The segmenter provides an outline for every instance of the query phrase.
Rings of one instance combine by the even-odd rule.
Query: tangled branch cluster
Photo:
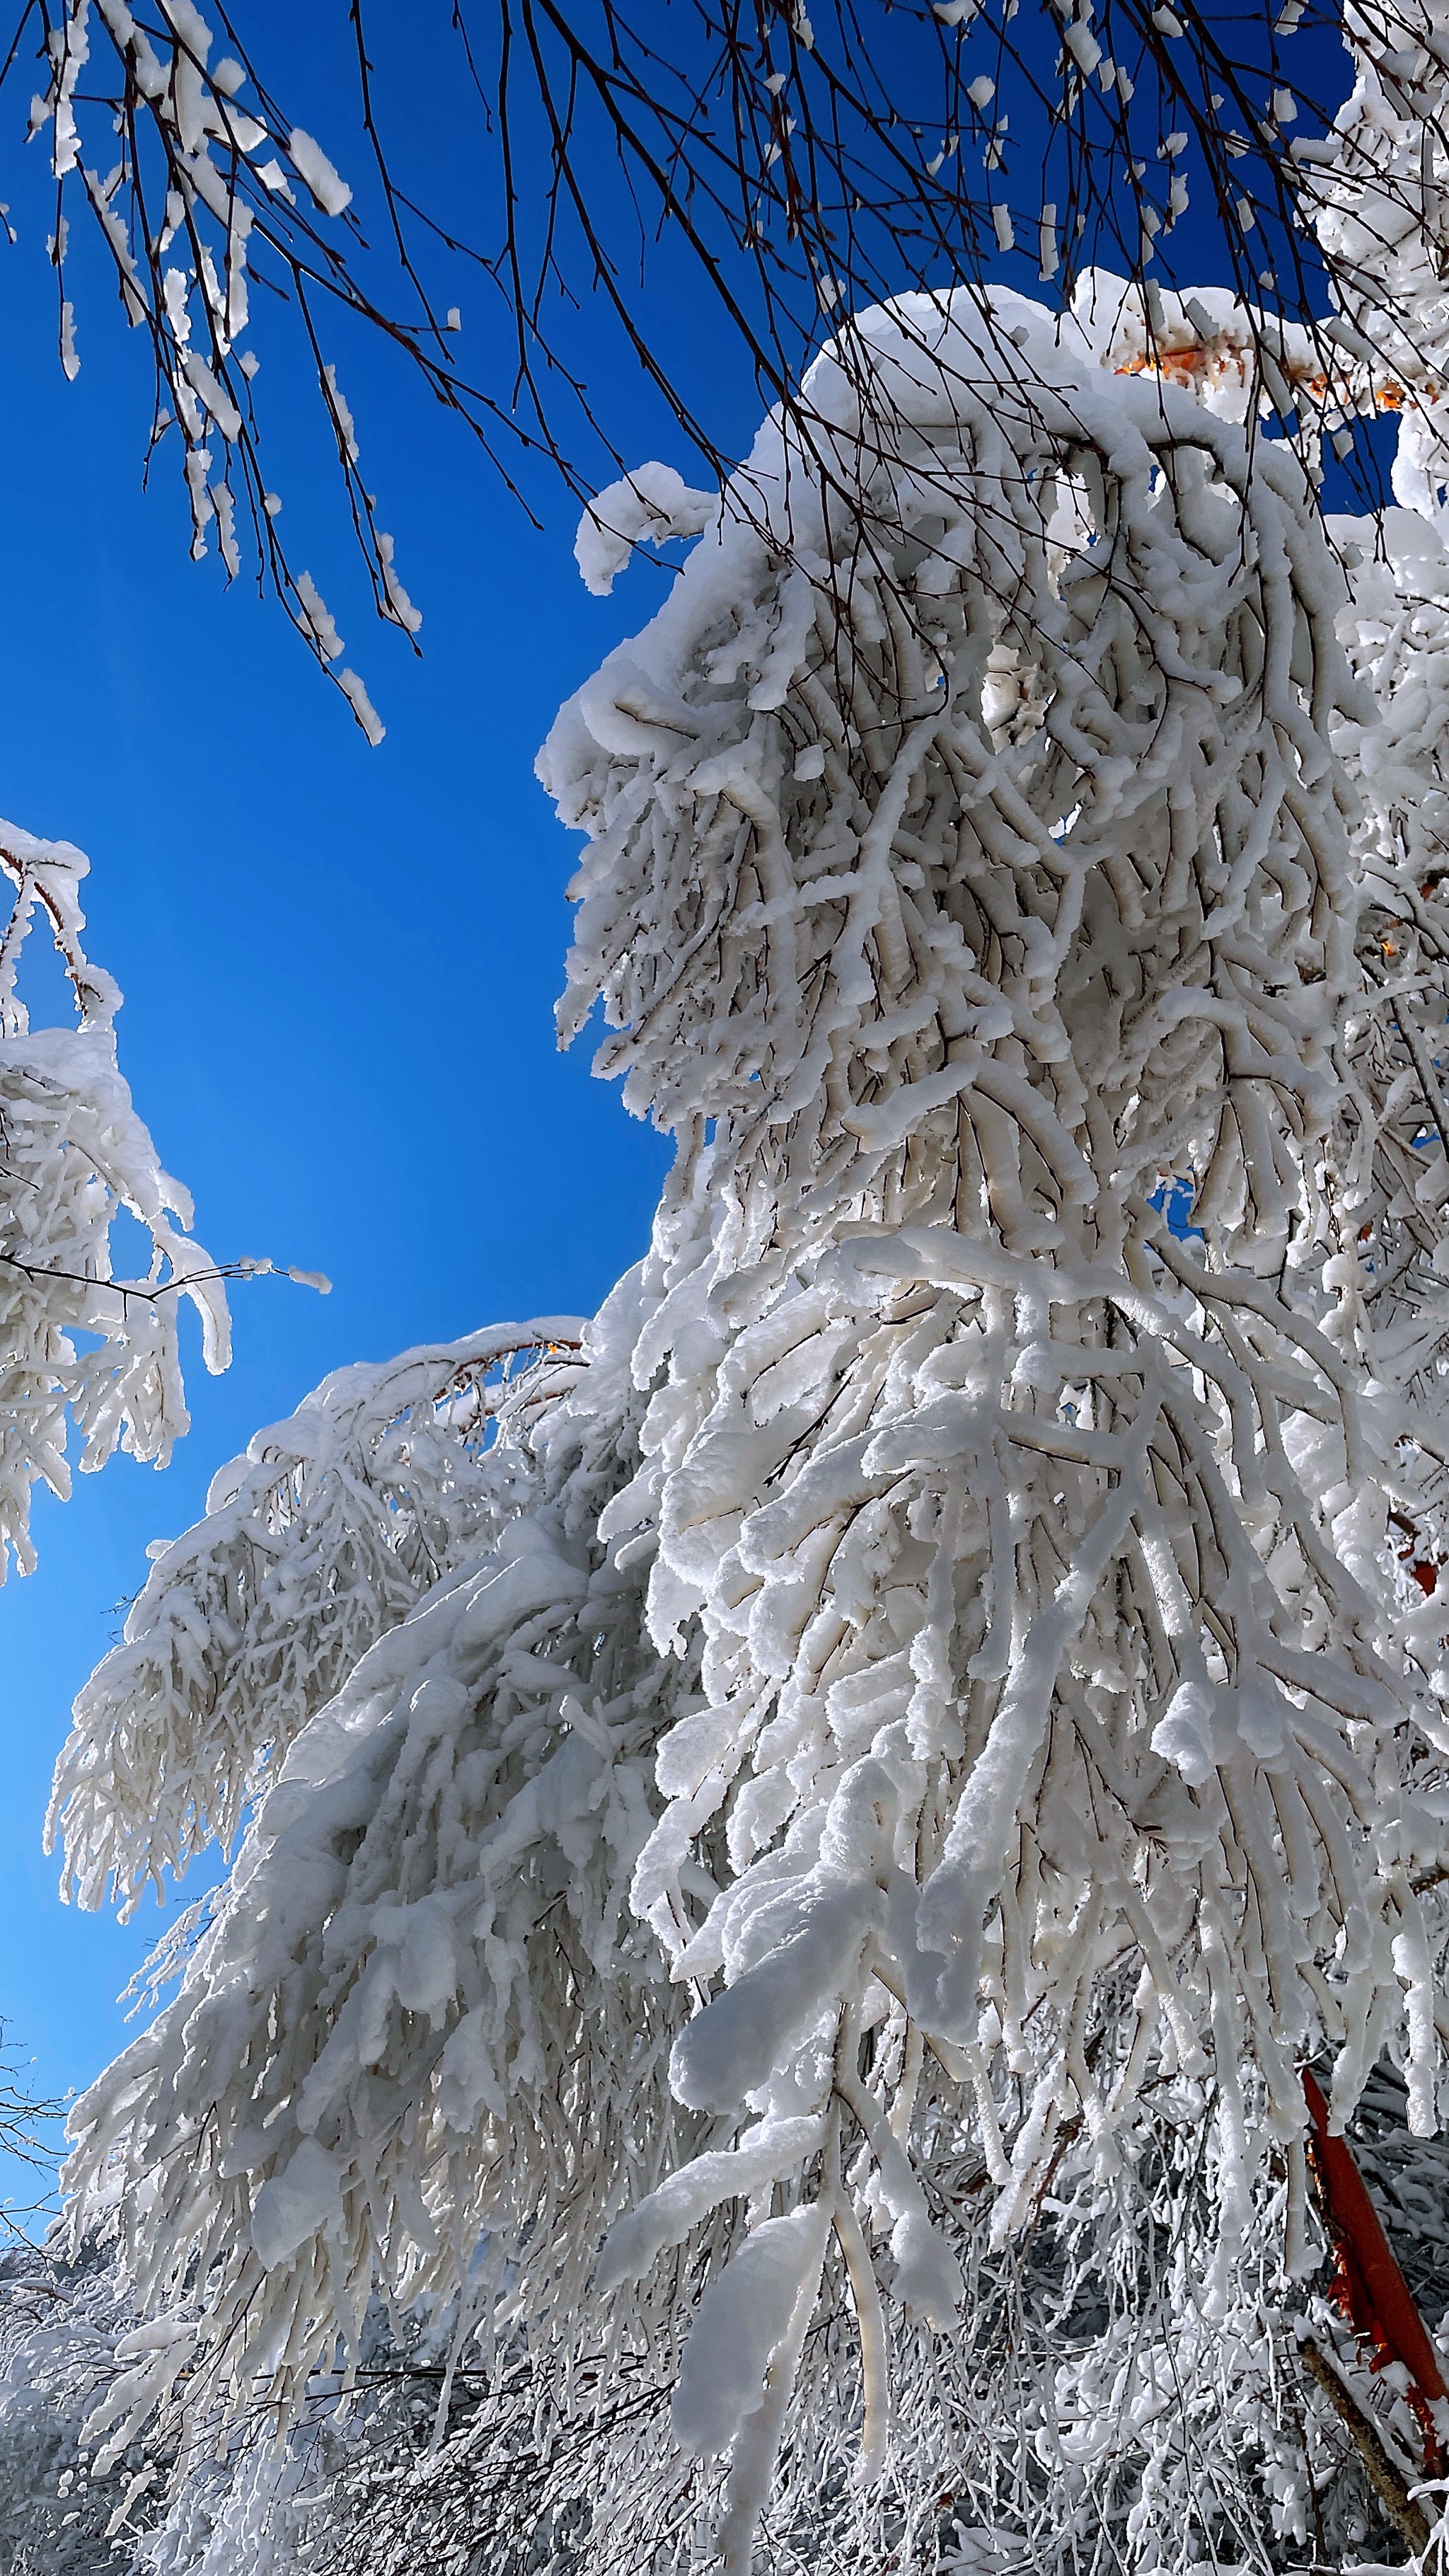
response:
[[[357,190],[276,98],[239,13],[208,17],[194,0],[24,0],[0,72],[0,89],[40,56],[29,131],[49,138],[61,363],[79,366],[72,228],[84,222],[155,362],[151,446],[179,447],[197,555],[214,542],[230,576],[249,562],[376,741],[381,725],[316,581],[288,551],[261,451],[255,285],[293,307],[376,610],[412,638],[420,625],[360,465],[357,427],[335,365],[335,325],[364,324],[472,435],[515,490],[545,461],[582,496],[618,443],[591,390],[572,331],[578,301],[592,296],[716,482],[737,461],[727,426],[678,349],[668,314],[687,280],[819,470],[832,436],[802,384],[808,362],[839,317],[951,277],[983,289],[1007,261],[1067,299],[1104,260],[1141,288],[1150,351],[1175,345],[1162,308],[1180,278],[1180,231],[1194,205],[1217,235],[1255,390],[1291,421],[1295,390],[1284,342],[1303,343],[1319,391],[1355,364],[1427,416],[1439,401],[1437,265],[1445,34],[1436,0],[1358,0],[1348,19],[1359,84],[1329,134],[1314,90],[1335,85],[1338,26],[1299,1],[1238,16],[1136,0],[887,0],[880,7],[703,5],[675,10],[666,47],[646,14],[507,0],[486,14],[460,0],[436,38],[420,27],[400,42],[353,0],[337,88],[353,91]],[[428,171],[409,166],[389,109],[395,92],[449,101],[427,120]],[[459,277],[497,327],[470,373],[460,354]],[[482,206],[472,232],[444,200],[439,164],[460,152]],[[1315,227],[1340,310],[1326,321],[1303,237]]]

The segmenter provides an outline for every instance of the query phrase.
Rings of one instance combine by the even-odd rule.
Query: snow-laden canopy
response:
[[[1449,1290],[1439,1046],[1446,948],[1436,869],[1449,565],[1428,519],[1390,521],[1384,561],[1326,531],[1303,460],[1157,370],[1115,373],[1111,331],[966,290],[861,317],[818,364],[807,392],[832,441],[808,466],[773,422],[711,513],[665,608],[563,710],[541,764],[564,819],[587,833],[564,1035],[605,1005],[603,1065],[678,1144],[648,1256],[581,1336],[550,1321],[332,1382],[225,1477],[210,1517],[159,1561],[119,1648],[84,1694],[58,1787],[74,1885],[129,1891],[261,1802],[175,1997],[76,2110],[75,2209],[119,2202],[128,2276],[171,2331],[110,2394],[95,2436],[108,2463],[168,2385],[299,2395],[314,2364],[357,2344],[373,2287],[487,2337],[526,2328],[543,2367],[645,2354],[668,2382],[684,2451],[725,2461],[720,2546],[742,2567],[799,2388],[813,2388],[793,2472],[851,2445],[865,2502],[891,2485],[890,2374],[958,2326],[975,2211],[1004,2247],[1053,2205],[1125,2218],[1146,2157],[1178,2158],[1178,2358],[1241,2311],[1246,2266],[1305,2269],[1302,2056],[1327,2050],[1341,2116],[1385,2050],[1403,2066],[1414,2128],[1436,2120],[1449,1586],[1440,1576]],[[1119,2369],[1109,2341],[1058,2394],[1087,2460]],[[700,497],[650,471],[630,532],[701,528]],[[858,2355],[822,2400],[817,2321],[845,2307]],[[603,580],[616,512],[599,506],[581,558]],[[1304,2490],[1275,2470],[1280,2520],[1303,2529]]]

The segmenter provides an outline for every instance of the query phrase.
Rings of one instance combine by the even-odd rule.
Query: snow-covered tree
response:
[[[585,1327],[550,1317],[335,1378],[219,1479],[206,1520],[160,1557],[61,1757],[55,1820],[76,1892],[126,1903],[213,1838],[242,1837],[229,1879],[169,1946],[179,1991],[76,2109],[73,2253],[105,2234],[128,2326],[79,2438],[101,2481],[177,2459],[172,2503],[143,2546],[155,2568],[348,2564],[595,2568],[724,2559],[920,2566],[1293,2564],[1423,2534],[1445,2398],[1399,2355],[1372,2379],[1322,2289],[1307,2060],[1412,2212],[1437,2192],[1449,1915],[1449,1131],[1446,1089],[1449,558],[1442,535],[1438,18],[1354,19],[1359,81],[1332,134],[1300,156],[1336,307],[1320,330],[1209,289],[1180,296],[1087,270],[1063,312],[994,286],[905,295],[849,321],[717,495],[654,463],[598,497],[579,538],[596,589],[642,536],[697,541],[665,607],[563,710],[541,764],[564,821],[586,835],[562,1035],[604,1012],[600,1066],[677,1144],[648,1254]],[[1324,521],[1318,450],[1375,405],[1400,411],[1399,510]],[[438,2444],[410,2465],[414,2405]]]
[[[0,1576],[13,1555],[23,1571],[34,1566],[29,1504],[37,1481],[64,1495],[69,1489],[68,1437],[75,1428],[83,1468],[97,1469],[119,1448],[162,1465],[188,1424],[178,1356],[178,1307],[186,1297],[201,1315],[205,1364],[215,1371],[228,1363],[229,1329],[222,1273],[190,1235],[190,1197],[163,1170],[117,1066],[114,1021],[122,996],[85,954],[79,888],[89,863],[79,851],[0,822],[0,866],[13,894],[0,946]],[[32,1028],[24,992],[24,950],[38,913],[49,923],[74,995],[75,1025]],[[138,1222],[149,1248],[147,1267],[136,1277],[113,1272],[112,1228],[120,1211]]]

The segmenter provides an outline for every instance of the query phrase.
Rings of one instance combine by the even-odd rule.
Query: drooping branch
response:
[[[119,1447],[140,1458],[164,1461],[189,1422],[180,1372],[178,1308],[186,1298],[201,1319],[205,1365],[223,1369],[230,1353],[224,1282],[268,1264],[215,1264],[190,1235],[191,1209],[186,1193],[164,1173],[116,1065],[114,1021],[122,996],[85,952],[79,889],[89,864],[79,851],[0,823],[0,866],[16,890],[0,945],[0,1355],[5,1393],[0,1439],[0,1550],[28,1570],[35,1560],[29,1533],[31,1492],[38,1480],[62,1494],[69,1490],[68,1426],[82,1432],[82,1466],[97,1468]],[[76,1002],[75,1027],[32,1030],[23,993],[24,948],[38,908],[50,921]],[[148,1277],[133,1283],[114,1280],[110,1228],[123,1207],[144,1227],[152,1253]]]
[[[718,482],[737,462],[712,382],[681,352],[668,312],[679,291],[704,298],[762,397],[792,422],[805,469],[829,473],[829,424],[812,422],[804,379],[823,337],[877,302],[964,284],[988,316],[987,282],[1013,273],[1065,303],[1104,265],[1137,287],[1142,363],[1173,353],[1178,230],[1232,298],[1250,416],[1259,406],[1312,453],[1325,427],[1351,452],[1353,418],[1380,399],[1432,400],[1433,358],[1411,280],[1392,281],[1384,328],[1364,323],[1352,224],[1395,239],[1427,221],[1423,153],[1445,149],[1436,35],[1418,0],[1360,9],[1350,23],[1361,87],[1335,133],[1330,24],[1298,6],[1220,14],[1113,0],[1089,7],[979,0],[826,0],[817,11],[691,0],[671,14],[669,40],[616,6],[568,10],[549,0],[456,1],[448,28],[379,34],[363,0],[350,0],[348,53],[378,249],[371,249],[358,199],[317,142],[292,124],[232,12],[215,11],[229,51],[191,0],[169,0],[152,25],[116,0],[32,0],[20,13],[0,91],[37,37],[45,70],[33,117],[51,136],[63,362],[77,364],[66,229],[80,216],[97,226],[130,323],[150,336],[157,382],[153,441],[180,446],[197,552],[215,539],[229,574],[251,564],[372,732],[377,721],[315,583],[288,555],[263,461],[250,280],[293,303],[378,613],[412,635],[418,624],[360,466],[357,433],[327,348],[337,319],[380,338],[534,505],[543,462],[583,497],[622,464],[619,421],[598,411],[578,324],[585,303],[600,307],[664,412]],[[481,179],[485,212],[471,240],[440,202],[436,173],[400,167],[389,97],[420,46],[434,83],[457,51],[450,142]],[[503,325],[497,373],[462,365],[454,290],[466,269]],[[1338,313],[1330,312],[1311,236],[1316,224]],[[1395,116],[1417,145],[1387,140]]]

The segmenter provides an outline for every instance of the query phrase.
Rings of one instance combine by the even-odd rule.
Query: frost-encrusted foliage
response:
[[[649,1255],[587,1330],[581,1367],[513,1379],[458,1488],[473,1519],[410,1615],[343,1643],[293,1449],[269,1434],[237,1494],[166,1558],[65,1759],[77,1884],[144,1865],[148,1810],[176,1858],[278,1766],[177,1997],[77,2108],[74,2187],[120,2197],[136,2295],[171,2314],[196,2404],[232,2389],[300,2404],[310,2369],[356,2347],[375,2284],[523,2374],[536,2427],[646,2387],[649,2434],[593,2479],[595,2557],[651,2461],[654,2563],[686,2562],[708,2514],[728,2563],[743,2568],[780,2460],[771,2544],[932,2556],[940,2479],[965,2451],[1005,2547],[1128,2552],[1144,2568],[1308,2533],[1301,2404],[1272,2304],[1306,2270],[1303,2052],[1326,2052],[1341,2113],[1386,2050],[1403,2068],[1414,2131],[1435,2125],[1438,1881],[1446,1866],[1442,1378],[1449,1315],[1435,1039],[1446,1001],[1432,892],[1407,905],[1434,713],[1397,604],[1355,613],[1300,462],[1169,384],[1108,373],[1090,339],[1017,298],[956,295],[866,316],[811,377],[836,444],[822,479],[768,425],[661,613],[564,711],[543,762],[564,818],[588,832],[564,1033],[604,997],[604,1064],[679,1143]],[[288,1644],[274,1640],[262,1576],[183,1664],[171,1644],[281,1516]],[[1002,2326],[1029,2258],[1057,2285],[1016,2347]],[[1041,2356],[1013,2414],[999,2411],[1002,2349]],[[127,1773],[123,1827],[90,1850],[110,1764]],[[400,1510],[382,1455],[348,1434],[361,1484]],[[403,1553],[368,1490],[346,1508],[395,1564]],[[145,2419],[142,2373],[101,2457]],[[243,1718],[248,1656],[280,1682]]]
[[[0,870],[15,891],[0,943],[0,1580],[11,1557],[26,1571],[35,1561],[29,1530],[31,1491],[40,1480],[62,1496],[69,1490],[68,1429],[81,1433],[81,1466],[98,1469],[119,1448],[162,1465],[188,1424],[178,1356],[177,1308],[184,1293],[201,1313],[206,1365],[219,1370],[229,1357],[225,1294],[205,1252],[188,1237],[192,1211],[187,1193],[163,1171],[117,1067],[113,1023],[122,996],[84,953],[78,889],[89,862],[69,844],[45,842],[0,821]],[[75,1026],[32,1029],[18,978],[38,908],[51,927],[75,997]],[[139,1277],[114,1279],[110,1234],[121,1209],[140,1222],[150,1243],[149,1266]]]
[[[951,2336],[921,2335],[895,2311],[886,2317],[895,2404],[889,2453],[869,2494],[855,2489],[843,2428],[859,2421],[859,2348],[847,2300],[823,2303],[806,2344],[796,2404],[761,2531],[761,2566],[792,2571],[870,2565],[883,2536],[902,2563],[958,2576],[1029,2576],[1048,2570],[1330,2567],[1397,2551],[1344,2427],[1319,2403],[1296,2358],[1296,2319],[1284,2314],[1279,2213],[1264,2189],[1223,2299],[1204,2301],[1200,2272],[1214,2226],[1208,2104],[1179,2091],[1144,2111],[1134,2167],[1103,2191],[1080,2144],[1067,2148],[1038,2223],[1005,2244],[991,2244],[982,2208],[986,2178],[979,2151],[945,2123],[915,2128],[922,2179],[961,2257],[967,2296]],[[324,2514],[294,2546],[297,2576],[345,2566],[359,2576],[396,2576],[418,2564],[512,2576],[549,2564],[574,2576],[626,2563],[651,2570],[695,2565],[709,2529],[708,2494],[681,2464],[670,2430],[667,2386],[642,2352],[614,2371],[586,2351],[566,2383],[517,2343],[488,2377],[460,2372],[451,2384],[449,2438],[434,2450],[426,2379],[415,2379],[413,2431],[376,2409],[369,2372],[351,2424],[333,2414]],[[1414,2211],[1412,2246],[1394,2225],[1426,2314],[1437,2318],[1449,2287],[1444,2216],[1449,2189],[1443,2142],[1408,2138],[1402,2088],[1380,2069],[1355,2121],[1367,2169]],[[1370,2413],[1377,2403],[1352,2346],[1314,2300],[1311,2324]],[[1408,2411],[1382,2389],[1377,2402],[1388,2441],[1414,2448]]]
[[[125,2562],[126,2545],[163,2500],[171,2445],[166,2440],[95,2477],[82,2445],[82,2429],[97,2400],[136,2356],[129,2346],[138,2322],[98,2242],[77,2267],[55,2261],[39,2248],[23,2245],[0,2257],[0,2564],[13,2576],[96,2576]],[[139,2328],[141,2345],[154,2340],[155,2328]]]
[[[263,1763],[280,1755],[384,1631],[398,1624],[432,1583],[486,1546],[521,1505],[508,1477],[519,1462],[515,1446],[484,1457],[501,1405],[523,1418],[556,1392],[584,1327],[571,1317],[482,1331],[457,1344],[414,1350],[381,1367],[359,1364],[332,1374],[289,1419],[264,1430],[212,1480],[205,1521],[164,1550],[128,1615],[123,1643],[108,1655],[77,1699],[75,1729],[57,1770],[49,1834],[62,1830],[68,1855],[66,1892],[97,1905],[110,1883],[127,1912],[167,1869],[182,1869],[210,1840],[231,1841],[259,1785]],[[532,1364],[523,1393],[511,1373],[521,1358]]]
[[[605,1314],[586,1373],[549,1348],[505,1388],[491,1445],[453,1480],[476,1534],[501,1524],[498,1545],[443,1576],[406,1623],[377,1637],[330,1703],[297,1736],[241,1854],[222,1917],[195,1955],[208,1992],[189,2035],[163,2020],[116,2064],[112,2100],[173,2131],[188,2176],[180,2236],[150,2239],[139,2199],[122,2216],[151,2291],[182,2282],[172,2259],[197,2230],[244,2303],[261,2279],[290,2285],[283,2308],[264,2300],[258,2319],[283,2375],[310,2362],[335,2313],[360,2330],[379,2246],[391,2246],[384,2275],[398,2291],[453,2290],[491,2227],[501,2273],[513,2239],[551,2205],[574,2220],[573,2279],[553,2283],[557,2296],[580,2291],[596,2247],[579,2198],[579,2139],[594,2142],[618,2206],[666,2169],[679,2124],[664,2082],[674,2000],[656,1965],[641,1958],[637,1986],[615,1972],[620,1945],[654,1951],[628,1912],[629,1875],[652,1822],[646,1785],[654,1747],[680,1690],[680,1667],[653,1654],[642,1630],[640,1587],[590,1544],[603,1508],[631,1465],[629,1356],[638,1332],[637,1283],[626,1283]],[[253,2046],[252,2016],[278,1979],[298,2005],[272,2027],[283,2051],[246,2091],[243,2130],[223,2114],[225,2178],[208,2152],[197,2163],[189,2087],[199,2048],[220,2072]],[[325,2233],[341,2169],[338,2143],[367,2129],[366,2205],[351,2243]],[[358,1947],[323,1932],[344,1889]],[[302,2087],[308,2107],[335,2101],[321,2138],[297,2119]],[[630,2129],[652,2071],[654,2118],[639,2138]],[[264,2195],[250,2161],[255,2145],[270,2172]],[[452,1374],[467,1374],[470,1346],[448,1355]],[[476,2286],[484,2304],[495,2284],[485,2266]],[[561,1327],[530,1328],[545,1346]],[[251,1935],[265,1916],[263,1956]]]

